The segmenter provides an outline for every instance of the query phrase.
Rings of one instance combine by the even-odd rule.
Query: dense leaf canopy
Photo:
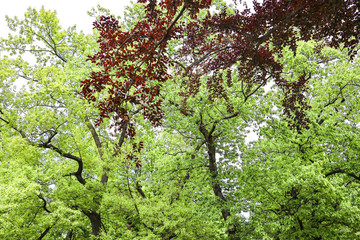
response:
[[[250,9],[238,10],[221,1],[197,0],[142,0],[126,9],[124,19],[117,19],[102,7],[91,12],[95,18],[93,34],[86,35],[73,27],[62,29],[54,12],[29,8],[23,18],[7,19],[12,34],[0,41],[0,205],[0,239],[357,239],[360,234],[360,204],[359,200],[360,156],[360,62],[357,52],[360,34],[360,3],[355,0],[311,0],[266,0]]]

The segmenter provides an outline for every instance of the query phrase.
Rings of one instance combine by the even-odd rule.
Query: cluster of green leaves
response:
[[[347,51],[325,48],[319,52],[314,42],[300,43],[295,56],[291,50],[283,51],[281,59],[284,66],[284,78],[295,81],[305,73],[309,78],[305,94],[310,108],[306,113],[311,121],[309,128],[298,131],[289,128],[287,120],[282,115],[281,89],[277,87],[264,91],[261,86],[242,81],[242,76],[232,72],[232,86],[217,78],[228,98],[211,99],[209,82],[212,76],[202,76],[198,94],[188,98],[185,113],[182,106],[184,100],[177,93],[185,90],[184,79],[177,77],[166,82],[158,97],[164,101],[164,119],[161,127],[154,128],[140,115],[134,115],[137,134],[131,139],[123,139],[121,134],[114,135],[110,127],[112,121],[106,120],[102,125],[94,125],[98,112],[93,103],[88,103],[80,93],[80,82],[99,67],[86,61],[87,56],[97,51],[97,33],[86,35],[75,28],[62,29],[54,12],[29,8],[23,20],[8,18],[9,28],[15,32],[0,42],[0,123],[0,239],[227,239],[232,231],[231,239],[355,239],[360,231],[357,223],[360,217],[358,196],[360,175],[359,102],[359,58],[350,60]],[[125,15],[124,28],[132,28],[142,15],[142,6],[136,3]],[[139,169],[124,154],[134,150],[133,144],[142,141],[144,147],[142,151],[133,153],[143,164]],[[258,135],[258,139],[250,143],[245,140],[250,126]],[[175,55],[180,42],[173,40],[169,53]],[[92,11],[95,18],[106,10],[100,8]],[[224,2],[217,2],[220,8]]]
[[[359,184],[359,113],[359,92],[360,82],[359,73],[360,67],[358,58],[350,61],[346,50],[337,50],[330,48],[324,48],[319,52],[314,42],[300,43],[295,57],[291,51],[284,51],[282,61],[286,67],[284,75],[289,79],[295,79],[305,73],[310,76],[306,93],[307,99],[311,108],[307,113],[311,121],[310,129],[299,132],[290,130],[281,115],[281,105],[279,101],[279,89],[274,88],[262,100],[267,103],[259,113],[264,116],[258,140],[250,145],[242,154],[243,168],[241,175],[242,182],[251,201],[250,208],[251,214],[249,227],[255,230],[257,238],[302,239],[356,239],[360,230],[358,225],[359,217],[359,203],[357,199]]]

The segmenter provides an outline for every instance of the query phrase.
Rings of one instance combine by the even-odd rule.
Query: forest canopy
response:
[[[12,34],[0,40],[0,206],[0,239],[293,239],[357,239],[360,234],[360,181],[360,62],[358,54],[360,31],[360,3],[355,0],[265,0],[250,9],[231,6],[220,0],[141,0],[127,7],[123,19],[111,15],[110,11],[100,7],[90,12],[95,18],[93,34],[85,34],[74,27],[63,29],[54,11],[30,8],[23,17],[6,18]]]

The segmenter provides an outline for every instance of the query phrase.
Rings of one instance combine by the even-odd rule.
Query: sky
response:
[[[93,18],[87,15],[87,11],[91,10],[92,7],[96,7],[99,3],[103,7],[108,9],[116,16],[121,16],[125,6],[129,5],[131,0],[1,0],[5,2],[1,4],[0,11],[0,37],[6,37],[9,31],[6,24],[5,15],[7,15],[12,18],[16,16],[23,18],[24,14],[30,6],[40,10],[43,5],[46,10],[56,10],[61,26],[65,29],[70,26],[77,25],[77,30],[82,30],[86,33],[91,33]],[[226,0],[227,2],[232,3],[232,0]],[[250,0],[246,0],[246,2],[251,2]]]
[[[92,7],[96,7],[98,3],[103,7],[109,9],[115,16],[122,15],[125,6],[130,4],[130,0],[2,0],[7,2],[6,3],[2,3],[0,9],[0,37],[6,37],[9,32],[5,18],[5,14],[12,18],[17,15],[21,20],[24,16],[24,14],[30,6],[39,10],[44,6],[46,10],[56,10],[62,28],[65,29],[70,26],[76,25],[78,30],[82,30],[87,33],[91,33],[93,18],[87,15],[87,11],[91,10]]]

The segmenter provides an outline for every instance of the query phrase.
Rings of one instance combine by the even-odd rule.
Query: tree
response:
[[[140,115],[137,121],[137,136],[130,142],[121,135],[114,135],[108,127],[112,121],[106,121],[100,126],[93,124],[98,114],[97,110],[80,95],[80,81],[97,67],[85,61],[86,57],[97,49],[96,41],[97,35],[86,35],[77,32],[75,27],[62,30],[54,12],[29,8],[23,20],[8,18],[8,24],[15,33],[1,40],[1,92],[0,118],[1,122],[1,200],[0,237],[6,239],[26,238],[31,239],[88,239],[92,237],[108,239],[158,239],[175,237],[187,239],[205,238],[216,239],[222,231],[217,217],[209,214],[210,206],[196,204],[197,198],[208,198],[212,196],[209,187],[200,183],[205,175],[201,165],[194,167],[186,160],[190,158],[188,145],[182,143],[182,136],[159,130],[157,136]],[[130,10],[141,13],[141,7],[136,5]],[[163,145],[171,146],[172,152],[164,152]],[[135,158],[142,167],[130,164]],[[203,221],[206,216],[209,220]]]
[[[1,114],[2,128],[1,133],[4,152],[2,169],[8,168],[4,173],[2,187],[13,188],[23,193],[13,197],[14,192],[10,191],[8,198],[4,198],[2,204],[8,206],[13,202],[12,210],[2,216],[7,225],[1,229],[3,238],[36,238],[42,239],[47,235],[58,237],[64,235],[89,237],[91,231],[83,222],[86,215],[92,223],[92,233],[96,233],[98,223],[97,202],[103,190],[102,184],[106,184],[106,173],[102,167],[102,151],[99,145],[101,137],[94,129],[91,119],[95,112],[90,105],[84,108],[85,101],[79,94],[77,82],[91,69],[90,64],[84,64],[84,57],[97,47],[94,38],[77,32],[75,26],[63,31],[54,13],[43,9],[39,11],[29,8],[24,20],[7,18],[10,30],[17,31],[17,35],[10,35],[8,39],[2,39],[1,46],[3,52],[7,51],[11,56],[6,55],[1,59],[2,69],[2,95]],[[15,150],[19,148],[23,149],[19,158]],[[17,175],[23,168],[28,169],[25,174]],[[87,167],[97,164],[97,167],[89,171]],[[17,181],[22,181],[22,188],[17,188]],[[10,139],[15,139],[11,145],[6,142]],[[12,87],[22,85],[19,90]],[[24,216],[16,216],[16,212]],[[89,203],[88,198],[94,199]]]
[[[290,89],[286,80],[281,77],[282,65],[273,58],[287,45],[295,52],[297,39],[306,40],[312,39],[328,41],[328,45],[338,47],[340,43],[352,50],[352,56],[356,53],[355,48],[358,43],[359,2],[352,1],[266,1],[262,4],[255,3],[255,13],[251,14],[249,9],[235,13],[224,10],[219,13],[211,14],[201,17],[199,13],[201,9],[208,9],[211,5],[211,1],[150,1],[138,1],[145,4],[145,19],[140,21],[130,30],[121,31],[121,27],[116,19],[110,16],[101,16],[94,26],[100,33],[100,50],[88,60],[103,67],[100,71],[93,72],[91,77],[83,82],[82,94],[91,101],[99,100],[100,122],[111,114],[118,129],[126,128],[126,135],[131,136],[135,134],[130,120],[128,105],[139,106],[144,116],[156,126],[163,116],[160,106],[162,101],[156,98],[162,83],[173,77],[168,69],[176,64],[180,66],[182,71],[177,72],[190,79],[184,82],[190,89],[182,95],[186,98],[196,94],[200,85],[200,76],[207,75],[217,78],[225,69],[229,72],[225,77],[231,86],[231,67],[235,68],[249,84],[265,85],[270,75],[278,85]],[[210,98],[228,98],[217,81],[209,81]],[[167,48],[172,40],[178,40],[181,50],[171,58]],[[297,114],[295,118],[299,126],[306,125],[305,117]],[[284,112],[290,116],[294,111],[294,104],[283,103],[290,110]],[[107,93],[99,98],[94,94],[98,92]],[[183,17],[187,11],[190,18]],[[306,108],[305,103],[301,102],[302,108]]]
[[[222,131],[221,125],[238,123],[250,116],[244,116],[243,106],[271,79],[285,92],[282,104],[289,125],[300,133],[311,124],[310,118],[304,113],[310,108],[305,97],[306,84],[309,79],[306,74],[300,75],[295,82],[283,77],[283,66],[277,58],[288,45],[295,55],[298,40],[316,40],[322,44],[338,48],[341,44],[350,49],[349,54],[353,58],[356,54],[356,47],[359,41],[359,1],[265,1],[261,4],[255,2],[253,14],[249,9],[234,12],[226,8],[219,12],[202,11],[210,8],[212,1],[150,1],[138,1],[145,4],[145,18],[137,23],[132,29],[122,30],[117,20],[109,16],[103,16],[93,25],[100,33],[98,52],[88,59],[102,68],[92,73],[91,77],[82,82],[82,95],[91,102],[95,102],[100,112],[99,123],[108,117],[113,119],[115,129],[131,140],[136,134],[133,118],[141,112],[144,117],[155,126],[159,126],[165,115],[164,106],[173,105],[179,109],[183,119],[191,119],[193,129],[189,138],[196,139],[198,145],[195,149],[200,151],[202,144],[206,145],[207,158],[211,185],[215,196],[225,203],[229,202],[220,183],[219,172],[224,172],[216,158],[221,143],[230,131]],[[238,239],[237,226],[230,219],[232,215],[229,207],[225,206],[221,210],[223,218],[229,225],[227,232],[232,239]],[[162,88],[167,89],[167,82],[180,85],[178,93],[183,97],[180,102],[169,101]],[[206,111],[218,104],[218,100],[221,105],[220,109],[215,115]],[[224,143],[223,147],[228,149],[231,144]],[[179,81],[177,76],[181,76],[183,80]],[[193,102],[199,106],[195,106],[188,103]],[[237,141],[238,137],[229,141]],[[203,117],[207,112],[208,118]]]
[[[306,112],[311,121],[309,129],[299,132],[290,130],[281,114],[281,103],[278,98],[280,89],[271,92],[263,99],[267,106],[257,112],[264,117],[256,124],[262,124],[259,140],[250,145],[248,149],[243,151],[243,171],[239,177],[243,183],[243,188],[250,203],[250,210],[252,214],[249,220],[249,229],[254,229],[256,238],[293,239],[354,239],[358,237],[359,227],[356,223],[359,217],[359,203],[355,196],[359,188],[358,144],[359,128],[358,117],[359,103],[358,99],[359,89],[359,57],[351,61],[346,50],[338,50],[326,47],[319,52],[314,42],[300,42],[295,57],[290,50],[284,52],[282,60],[285,67],[284,72],[287,78],[294,81],[305,72],[310,77],[306,94],[311,109]]]
[[[358,101],[353,92],[358,92],[358,59],[356,55],[358,2],[331,1],[335,8],[325,1],[268,1],[255,6],[255,12],[238,12],[230,8],[222,9],[226,4],[220,1],[213,2],[210,10],[210,1],[148,1],[128,8],[124,23],[112,16],[99,16],[110,12],[101,8],[91,11],[97,21],[93,35],[78,34],[75,27],[62,30],[54,13],[44,10],[29,9],[24,19],[7,19],[14,34],[1,41],[1,54],[0,156],[0,190],[3,197],[0,201],[0,237],[6,239],[28,238],[33,239],[221,239],[356,238],[358,231],[357,171],[358,145]],[[245,140],[251,126],[259,126],[260,139],[249,146]],[[311,37],[337,47],[346,47],[342,51],[312,43],[296,42]],[[321,27],[317,22],[340,18],[344,19]],[[267,92],[262,88],[269,82],[275,82],[277,87]],[[245,210],[251,214],[247,220],[242,214]]]

